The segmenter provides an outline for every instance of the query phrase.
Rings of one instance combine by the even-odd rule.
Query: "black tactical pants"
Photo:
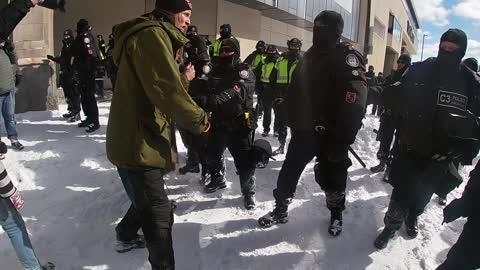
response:
[[[436,269],[439,270],[474,270],[480,268],[480,259],[478,251],[478,244],[480,241],[480,234],[479,230],[480,226],[480,218],[469,218],[456,244],[452,247],[447,256],[447,260]]]
[[[279,143],[283,145],[286,143],[286,139],[288,134],[287,123],[287,112],[286,103],[285,101],[281,103],[274,106],[275,117],[274,126],[274,131],[278,132],[279,138],[278,136]]]
[[[316,132],[292,131],[292,137],[289,144],[287,154],[277,181],[277,187],[274,191],[274,196],[276,201],[280,202],[294,197],[300,176],[308,163],[315,157],[317,157],[315,168],[315,180],[325,192],[328,209],[332,211],[343,211],[345,207],[345,193],[348,169],[352,164],[348,156],[348,146],[329,144],[326,139],[315,134]]]
[[[205,155],[204,153],[200,153],[199,149],[196,149],[194,145],[194,137],[195,135],[188,131],[184,129],[180,128],[178,128],[180,134],[184,145],[187,149],[187,162],[186,160],[187,165],[195,166],[201,163],[202,165],[205,164]]]
[[[81,95],[81,102],[84,113],[86,117],[86,121],[90,123],[99,124],[99,115],[97,103],[95,97],[95,72],[93,71],[84,70],[79,72],[79,91]]]
[[[159,169],[148,169],[139,171],[127,170],[132,183],[134,194],[135,206],[141,216],[142,222],[142,229],[144,233],[149,253],[149,260],[153,270],[170,270],[175,268],[175,264],[172,237],[172,228],[174,221],[172,204],[167,195],[164,188],[165,183],[163,177],[163,172]]]
[[[392,162],[389,176],[390,182],[394,188],[392,193],[389,206],[386,214],[384,220],[386,227],[392,230],[398,230],[407,218],[415,219],[423,213],[426,206],[430,201],[432,196],[436,191],[438,185],[443,179],[443,173],[448,166],[448,163],[436,163],[430,159],[420,158],[410,153],[403,150],[398,153]]]
[[[377,140],[378,141],[380,141],[380,145],[379,149],[377,153],[377,158],[380,160],[386,160],[389,156],[391,147],[395,132],[395,125],[394,121],[392,117],[387,115],[382,115],[381,119],[380,120],[380,126],[378,131]]]
[[[223,174],[222,170],[224,169],[223,158],[223,153],[227,147],[234,159],[236,169],[239,175],[242,194],[245,195],[253,195],[255,192],[255,181],[254,181],[255,165],[250,158],[252,143],[253,130],[234,129],[230,129],[219,127],[212,127],[207,147],[207,155],[206,162],[208,171],[212,176],[212,180],[217,175]]]
[[[67,110],[73,113],[79,113],[81,109],[80,106],[80,94],[75,84],[75,81],[73,77],[73,73],[69,72],[71,73],[64,73],[60,75],[60,80],[64,93],[67,105],[68,105]]]
[[[265,91],[271,91],[271,89],[264,89],[263,92],[259,95],[259,99],[261,99],[261,103],[263,108],[264,115],[263,113],[263,131],[268,133],[269,131],[270,133],[270,128],[272,121],[273,98],[272,94]]]

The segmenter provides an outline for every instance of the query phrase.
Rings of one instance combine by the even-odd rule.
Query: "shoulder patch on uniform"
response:
[[[239,74],[240,78],[245,79],[247,79],[249,77],[249,73],[248,70],[242,70],[238,72],[240,73]]]
[[[360,75],[359,71],[355,69],[356,70],[352,70],[352,75],[355,76],[359,76]]]
[[[360,62],[356,55],[352,53],[351,53],[347,55],[346,60],[347,65],[348,65],[355,68],[360,66]]]
[[[354,104],[356,102],[357,98],[357,94],[354,92],[347,91],[346,94],[345,100],[347,103]]]

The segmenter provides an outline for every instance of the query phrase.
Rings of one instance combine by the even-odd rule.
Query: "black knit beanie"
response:
[[[157,0],[155,6],[156,9],[159,9],[164,10],[173,14],[179,13],[188,10],[192,10],[192,5],[190,0]]]

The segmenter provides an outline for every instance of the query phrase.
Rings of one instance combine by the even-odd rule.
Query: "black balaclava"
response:
[[[193,25],[189,25],[187,28],[186,34],[187,38],[192,39],[190,38],[194,38],[193,37],[198,35],[198,30],[197,26]]]
[[[74,34],[72,30],[70,29],[68,29],[64,31],[64,36],[62,41],[65,46],[70,46],[72,43],[74,39]]]
[[[269,45],[267,48],[265,55],[266,56],[265,61],[268,63],[273,62],[277,59],[278,55],[277,53],[277,49],[275,45]]]
[[[463,64],[470,69],[475,72],[478,72],[479,65],[477,59],[472,57],[470,58],[466,58],[468,59],[463,60]]]
[[[90,28],[89,23],[86,19],[80,19],[77,23],[77,33],[83,33],[89,31]]]
[[[266,43],[263,41],[261,40],[257,42],[256,46],[256,50],[257,54],[264,54],[266,50]]]
[[[185,51],[188,55],[188,59],[194,66],[201,65],[202,65],[210,60],[208,53],[207,46],[205,40],[199,36],[192,36],[189,41],[185,46]]]
[[[233,68],[233,64],[239,60],[240,54],[240,48],[238,47],[238,43],[233,39],[235,38],[231,38],[223,40],[221,46],[219,50],[219,59],[218,63],[226,68]],[[228,55],[223,55],[222,57],[223,52],[227,52]]]
[[[220,35],[222,39],[226,39],[231,38],[231,32],[232,30],[230,24],[223,24],[220,28]]]
[[[437,60],[439,64],[441,69],[446,69],[457,68],[460,63],[466,52],[467,46],[467,35],[462,30],[458,29],[450,29],[445,32],[442,36],[440,40],[439,50]],[[453,43],[459,46],[457,50],[450,52],[444,50],[440,47],[443,41],[448,41]]]
[[[103,35],[97,35],[97,39],[100,46],[101,46],[105,45],[105,41],[103,37]]]
[[[314,19],[313,36],[313,47],[320,50],[325,50],[333,48],[338,44],[340,38],[343,31],[344,25],[344,21],[341,15],[334,11],[327,10],[322,12]]]

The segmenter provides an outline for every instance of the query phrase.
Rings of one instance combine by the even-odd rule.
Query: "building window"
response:
[[[415,44],[416,36],[414,29],[410,23],[410,21],[407,21],[407,33],[409,37],[413,44],[414,42]]]
[[[394,39],[399,42],[401,41],[402,37],[402,28],[400,24],[393,14],[390,14],[389,25],[389,27],[388,32],[393,35]]]

